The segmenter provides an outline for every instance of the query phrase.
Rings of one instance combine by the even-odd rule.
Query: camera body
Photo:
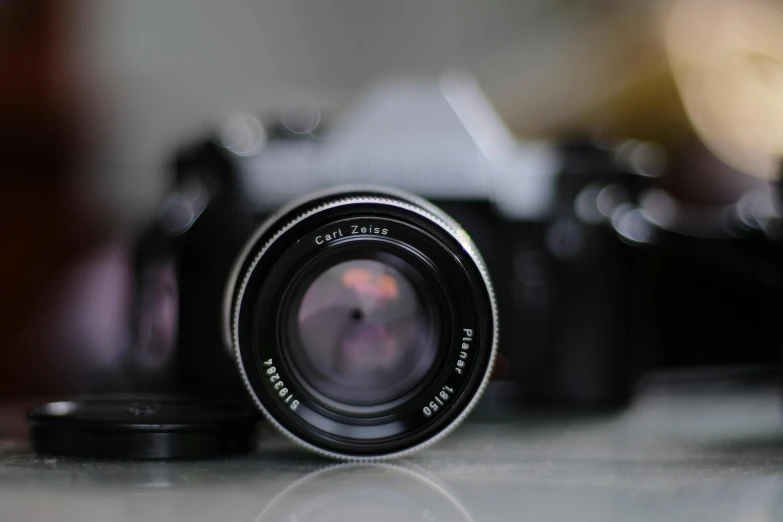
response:
[[[269,125],[250,113],[235,116],[214,136],[179,150],[174,165],[176,184],[160,217],[137,249],[138,273],[165,256],[175,258],[179,316],[175,349],[153,342],[137,342],[135,361],[149,360],[148,353],[167,353],[163,364],[135,366],[143,389],[169,389],[196,395],[245,397],[225,335],[225,288],[236,260],[253,229],[283,205],[313,191],[337,185],[368,183],[399,188],[426,198],[458,221],[482,254],[494,284],[502,328],[494,377],[505,384],[491,388],[499,399],[582,408],[616,408],[629,402],[640,379],[649,369],[716,365],[771,365],[779,360],[777,319],[783,311],[779,214],[774,193],[757,186],[735,202],[710,208],[679,202],[665,192],[664,159],[656,145],[630,140],[609,148],[587,140],[562,143],[520,142],[512,137],[472,79],[457,75],[437,82],[384,82],[371,89],[326,131],[318,108],[310,103],[279,114]],[[757,303],[764,313],[754,313],[750,303]]]
[[[194,179],[212,195],[204,215],[197,220],[178,259],[180,303],[178,382],[189,392],[206,389],[232,391],[237,381],[226,377],[232,363],[223,351],[206,348],[220,343],[220,325],[216,323],[218,298],[234,260],[254,224],[262,221],[282,205],[312,191],[338,185],[367,183],[403,189],[433,202],[460,223],[480,250],[496,286],[502,332],[495,378],[511,383],[512,394],[523,401],[589,407],[614,407],[627,403],[644,362],[637,321],[639,250],[616,230],[610,218],[615,209],[634,200],[656,166],[644,143],[628,144],[623,156],[583,141],[565,144],[520,142],[512,137],[475,83],[469,77],[454,75],[435,82],[389,81],[372,88],[327,131],[323,131],[317,106],[307,105],[282,113],[275,125],[267,126],[248,113],[229,119],[220,136],[181,151],[175,164],[180,187]]]
[[[319,111],[310,105],[282,114],[276,125],[266,126],[250,113],[231,117],[220,135],[180,150],[174,163],[176,183],[156,219],[137,241],[134,260],[137,286],[128,363],[118,369],[115,392],[166,391],[188,396],[184,408],[221,404],[227,399],[253,402],[271,424],[295,442],[321,455],[344,459],[383,459],[405,455],[434,443],[455,428],[477,404],[491,377],[503,381],[492,398],[585,408],[620,407],[628,402],[642,373],[650,367],[761,363],[768,368],[779,360],[779,318],[783,310],[783,256],[779,201],[770,188],[758,184],[731,202],[709,206],[678,201],[667,191],[660,152],[651,145],[631,140],[609,150],[587,140],[559,144],[520,142],[512,138],[472,80],[454,75],[437,83],[393,82],[374,88],[327,133],[322,130]],[[81,408],[110,423],[105,404],[56,404],[33,415],[40,450],[91,455],[92,439],[82,439],[76,448],[48,444],[63,439],[44,424]],[[112,407],[135,416],[158,407],[119,401]],[[251,438],[213,442],[249,449]],[[241,407],[243,423],[255,419]]]

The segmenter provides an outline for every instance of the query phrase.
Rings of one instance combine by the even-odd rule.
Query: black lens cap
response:
[[[200,459],[249,452],[255,448],[257,416],[254,411],[241,405],[194,400],[115,400],[94,399],[90,400],[53,402],[41,405],[28,413],[32,445],[36,452],[49,455],[110,459]]]

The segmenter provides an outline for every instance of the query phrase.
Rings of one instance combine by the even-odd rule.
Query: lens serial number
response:
[[[298,407],[299,403],[285,386],[271,358],[263,363],[266,368],[265,371],[266,376],[270,384],[280,400],[289,407],[290,411],[295,411]]]

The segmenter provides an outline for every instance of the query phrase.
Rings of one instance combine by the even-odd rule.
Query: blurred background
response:
[[[417,113],[404,100],[437,114],[445,74],[457,75],[469,105],[495,128],[498,143],[513,135],[521,145],[505,177],[481,181],[496,188],[457,196],[431,188],[421,191],[453,213],[479,241],[499,288],[504,324],[511,325],[496,378],[513,384],[496,393],[530,402],[598,407],[626,405],[646,376],[662,369],[740,368],[740,373],[777,375],[780,350],[781,274],[778,184],[783,143],[783,4],[772,0],[621,0],[360,1],[8,0],[0,2],[0,362],[0,398],[164,388],[171,382],[145,376],[173,371],[167,354],[193,329],[198,313],[176,303],[185,282],[178,261],[155,263],[155,296],[147,300],[149,281],[139,282],[140,244],[194,166],[267,177],[255,192],[278,182],[264,159],[277,143],[316,143],[333,128],[357,129],[339,118],[345,113],[371,116],[372,150],[394,150],[402,136],[414,136],[423,147],[411,161],[438,161],[459,145],[427,134],[416,119],[385,122],[381,116]],[[523,185],[517,202],[542,194],[516,213],[497,209],[492,195]],[[290,107],[296,115],[318,115],[306,130],[292,128],[284,119]],[[156,347],[142,364],[133,360],[144,329]],[[231,149],[233,131],[260,139],[250,150]],[[218,167],[202,152],[191,152],[198,142],[222,149]],[[363,110],[377,99],[402,103],[400,111]],[[249,198],[254,220],[268,211],[257,194]],[[152,327],[136,316],[141,302],[158,318]],[[401,81],[423,88],[382,89]],[[323,184],[302,174],[302,188]],[[207,263],[193,272],[198,278],[210,273]],[[545,178],[529,190],[522,180]],[[449,185],[449,176],[441,173],[436,185]],[[538,161],[544,149],[554,161]]]

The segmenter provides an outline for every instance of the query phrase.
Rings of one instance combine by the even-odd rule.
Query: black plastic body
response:
[[[488,200],[459,200],[431,198],[432,202],[454,218],[467,231],[484,257],[491,278],[498,282],[497,299],[504,330],[498,350],[509,363],[509,372],[501,377],[516,383],[519,399],[525,402],[582,407],[616,407],[626,404],[647,361],[643,330],[639,323],[638,302],[639,250],[623,242],[608,223],[590,225],[582,222],[574,215],[574,198],[589,183],[619,183],[633,196],[646,181],[615,167],[609,152],[581,143],[563,149],[564,165],[556,184],[556,202],[550,213],[539,220],[514,220],[503,217]],[[221,289],[230,272],[230,259],[235,258],[248,235],[248,214],[256,224],[270,217],[262,213],[247,214],[249,208],[240,191],[227,191],[218,208],[201,217],[177,256],[180,318],[175,386],[178,391],[209,390],[209,394],[241,395],[231,357],[220,344],[222,329],[216,310]],[[184,151],[174,167],[179,180],[210,172],[217,180],[234,179],[236,164],[216,146],[209,143]],[[562,241],[576,240],[579,246],[566,256],[551,247],[552,229],[567,231]]]

